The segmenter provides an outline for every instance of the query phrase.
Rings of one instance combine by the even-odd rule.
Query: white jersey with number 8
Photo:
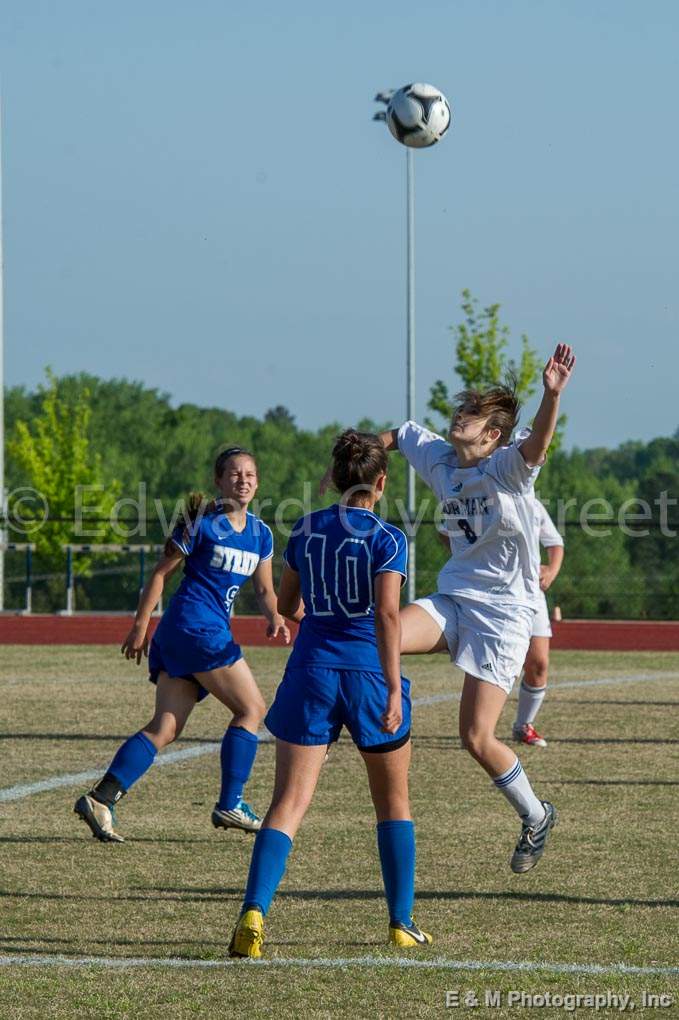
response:
[[[489,604],[518,605],[536,609],[539,601],[539,550],[536,532],[536,502],[534,484],[540,469],[526,464],[517,444],[501,447],[473,467],[460,468],[454,448],[440,436],[409,420],[398,429],[398,448],[440,501],[443,520],[451,546],[451,557],[438,576],[438,592]],[[517,437],[518,444],[527,436],[525,431]]]

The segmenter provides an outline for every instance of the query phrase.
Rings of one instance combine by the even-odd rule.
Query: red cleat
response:
[[[513,728],[513,736],[514,740],[531,746],[546,747],[548,742],[537,732],[531,723],[526,723],[520,728]]]

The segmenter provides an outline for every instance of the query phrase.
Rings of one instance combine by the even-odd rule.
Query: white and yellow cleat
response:
[[[115,818],[111,809],[88,794],[85,794],[78,799],[74,806],[74,811],[89,827],[94,837],[103,842],[109,842],[120,843],[124,842],[124,838],[114,831]]]
[[[262,912],[256,909],[249,909],[244,912],[239,919],[233,934],[228,951],[229,958],[260,958],[262,954],[262,947],[264,940],[264,925]]]
[[[418,946],[429,946],[433,944],[433,939],[432,935],[422,931],[413,921],[408,925],[401,923],[390,925],[389,930],[389,940],[391,944],[403,949]]]
[[[242,798],[232,809],[221,809],[217,803],[212,811],[211,820],[214,827],[227,829],[232,828],[247,832],[255,833],[259,831],[262,823],[261,819]]]

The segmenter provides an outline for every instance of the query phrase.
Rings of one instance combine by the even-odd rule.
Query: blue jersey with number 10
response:
[[[296,524],[284,554],[286,564],[300,574],[300,587],[306,611],[289,662],[291,667],[315,664],[335,668],[381,671],[374,624],[374,593],[377,574],[396,571],[405,581],[407,565],[407,545],[405,535],[397,528],[383,521],[370,510],[336,504],[301,518]]]

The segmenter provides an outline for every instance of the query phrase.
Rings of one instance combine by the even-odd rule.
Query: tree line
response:
[[[36,542],[35,609],[60,609],[63,590],[63,542],[162,542],[164,525],[189,491],[211,492],[212,465],[219,449],[238,443],[256,454],[260,472],[259,505],[264,520],[290,522],[302,512],[333,501],[318,497],[317,483],[325,469],[334,438],[347,424],[375,432],[395,422],[331,422],[318,430],[301,429],[287,407],[273,407],[262,417],[238,416],[227,409],[185,403],[173,408],[169,395],[135,380],[103,379],[85,372],[58,377],[48,370],[44,384],[31,391],[22,385],[6,389],[8,540]],[[538,479],[537,492],[564,530],[566,545],[565,565],[550,594],[565,616],[673,619],[678,614],[679,546],[671,524],[679,519],[679,436],[627,442],[614,449],[566,450],[562,445],[568,422],[561,418],[556,442]],[[511,377],[521,399],[528,400],[540,384],[541,364],[527,337],[521,337],[518,358],[509,358],[510,332],[500,319],[498,304],[482,308],[466,290],[462,298],[463,320],[452,329],[453,353],[450,381],[438,380],[431,387],[426,424],[445,433],[458,388],[488,385]],[[81,608],[133,608],[137,583],[134,563],[112,555],[79,555],[75,561],[80,587],[78,602]],[[436,588],[436,576],[446,557],[432,523],[435,503],[425,486],[418,486],[418,501],[430,500],[417,534],[417,594]],[[407,472],[401,457],[391,458],[387,510],[389,518],[402,526]],[[28,488],[43,492],[49,506],[49,520],[33,529],[29,502],[13,503],[13,494]],[[17,554],[7,554],[7,585],[20,585],[21,568]],[[85,485],[87,498],[77,506],[73,492]],[[283,526],[276,537],[278,555],[286,544]],[[250,608],[245,590],[238,604],[241,612]],[[112,526],[109,515],[115,506],[117,515]],[[6,603],[18,597],[7,590]]]

